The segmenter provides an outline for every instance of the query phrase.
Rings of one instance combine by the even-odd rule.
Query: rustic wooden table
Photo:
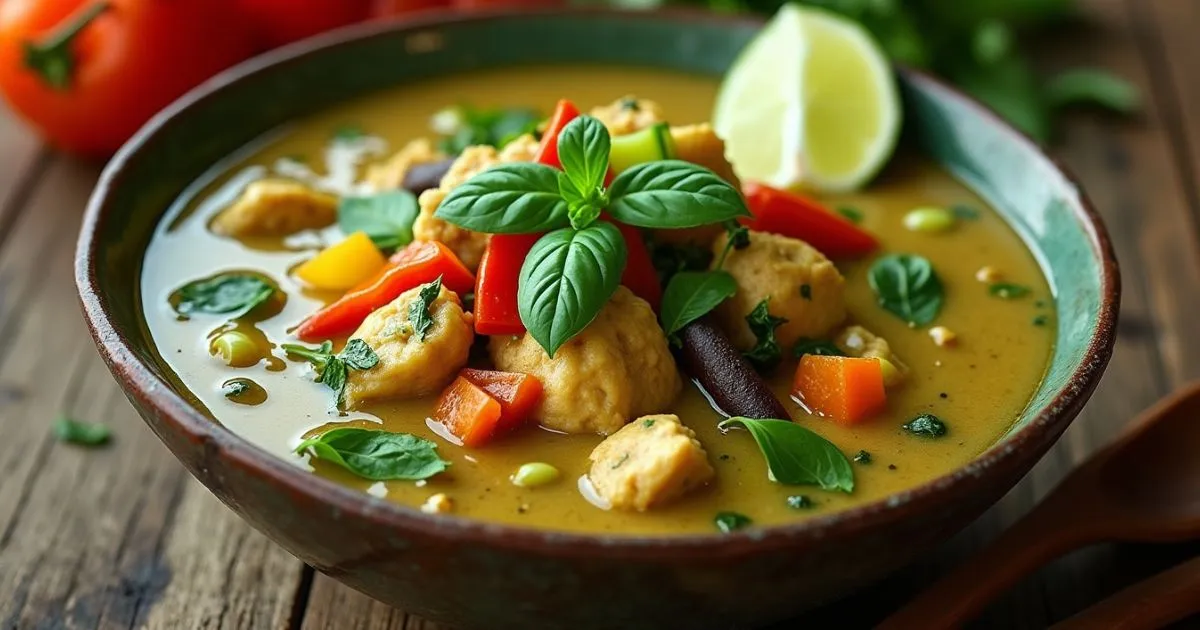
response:
[[[0,120],[0,627],[181,627],[342,629],[353,628],[432,628],[430,624],[375,602],[310,569],[245,524],[188,475],[134,413],[97,356],[80,317],[71,273],[76,226],[99,169],[48,150],[7,115]],[[1054,151],[1079,174],[1107,222],[1121,260],[1125,290],[1117,350],[1105,380],[1080,418],[1039,466],[991,511],[934,555],[880,585],[817,614],[819,619],[849,628],[869,625],[1018,518],[1074,465],[1107,440],[1138,411],[1200,373],[1200,233],[1200,80],[1200,0],[1087,0],[1088,25],[1057,38],[1044,57],[1047,69],[1080,63],[1112,69],[1141,86],[1146,102],[1141,118],[1127,123],[1091,113],[1074,116],[1064,128]],[[1156,546],[1115,545],[1077,553],[1040,571],[988,610],[978,627],[1039,628],[1068,616],[1129,583],[1200,553],[1200,545]],[[48,425],[59,412],[109,423],[117,436],[108,449],[86,450],[55,442]]]

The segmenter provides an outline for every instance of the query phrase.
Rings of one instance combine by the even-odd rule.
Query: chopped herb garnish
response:
[[[766,460],[769,478],[785,485],[815,485],[825,490],[851,493],[854,487],[854,474],[848,459],[836,446],[818,434],[792,421],[772,419],[760,420],[738,417],[733,417],[721,422],[718,427],[723,430],[735,425],[740,425],[748,430],[758,445]]]
[[[448,154],[457,155],[471,145],[488,145],[501,148],[522,135],[535,133],[542,117],[537,111],[525,108],[476,109],[469,106],[460,106],[444,110],[446,119],[453,122],[445,128],[437,130],[445,134],[439,143],[439,148]]]
[[[816,504],[806,495],[794,495],[787,497],[786,502],[789,508],[800,510],[801,509],[812,509]]]
[[[864,216],[862,212],[856,208],[847,206],[837,208],[837,212],[842,216],[853,223],[857,224],[862,222]]]
[[[948,429],[945,423],[939,418],[932,414],[922,414],[903,425],[903,429],[914,435],[933,438],[940,438],[947,434]]]
[[[414,333],[419,342],[423,342],[433,325],[434,321],[429,309],[432,304],[441,293],[442,284],[440,275],[436,280],[425,285],[420,289],[417,300],[410,303],[408,313],[409,321],[413,327]]]
[[[853,457],[853,461],[860,464],[870,464],[872,461],[872,456],[867,450],[861,450]]]
[[[316,368],[318,375],[316,382],[323,383],[336,393],[336,406],[341,407],[349,369],[362,370],[372,369],[378,364],[379,358],[371,348],[362,339],[350,339],[341,353],[334,355],[332,351],[333,345],[331,341],[325,341],[316,349],[297,344],[282,344],[281,347],[287,354],[299,357],[309,362]]]
[[[364,137],[365,134],[361,128],[355,125],[344,125],[334,130],[333,137],[336,141],[345,142],[352,142]]]
[[[375,481],[396,480],[419,480],[426,479],[444,471],[450,464],[437,455],[437,443],[409,434],[349,427],[336,428],[301,442],[294,451],[299,454],[308,453],[315,459],[320,459],[337,465],[361,477]]]
[[[803,338],[798,340],[793,348],[793,357],[799,358],[805,355],[836,356],[846,356],[844,352],[834,344],[828,341]]]
[[[648,428],[652,428],[655,423],[655,419],[651,418],[650,418],[643,421],[643,427]]]
[[[760,302],[745,318],[751,331],[757,339],[755,346],[744,355],[749,361],[762,369],[769,369],[778,364],[782,356],[782,352],[776,338],[775,330],[789,320],[784,318],[771,315],[768,310],[769,297]]]
[[[1038,315],[1033,318],[1032,325],[1041,327],[1047,325],[1049,321],[1049,317],[1045,315]]]
[[[714,525],[721,533],[729,533],[743,528],[752,524],[752,520],[748,517],[742,514],[734,512],[723,511],[718,513],[714,518]]]
[[[926,325],[937,317],[943,302],[944,294],[941,282],[929,261],[921,256],[904,254],[882,256],[870,268],[868,278],[870,285],[877,296],[880,306],[912,325]]]
[[[1046,302],[1044,300],[1038,299],[1033,302],[1034,307],[1037,308],[1043,308],[1046,306]]]
[[[990,295],[1003,299],[1017,299],[1025,296],[1033,291],[1027,286],[1011,283],[1001,282],[989,285],[988,290]]]
[[[950,209],[956,219],[970,221],[978,220],[981,215],[979,210],[971,206],[964,204],[954,204]]]
[[[260,276],[248,273],[230,272],[186,284],[175,293],[174,309],[181,315],[188,316],[196,313],[213,314],[237,314],[232,317],[239,317],[248,313],[274,296],[275,288]]]
[[[630,459],[630,453],[624,453],[619,459],[610,466],[610,470],[615,470],[620,467]]]
[[[625,97],[620,100],[620,107],[625,110],[635,112],[640,111],[640,105],[638,99],[631,97]]]
[[[231,380],[224,384],[222,388],[223,395],[227,398],[235,398],[244,394],[250,390],[250,385],[244,381],[240,380]]]
[[[81,421],[62,415],[55,420],[53,427],[54,435],[61,441],[81,446],[94,447],[106,444],[111,439],[111,429],[104,424]]]

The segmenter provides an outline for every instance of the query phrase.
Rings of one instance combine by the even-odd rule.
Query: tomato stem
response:
[[[53,32],[47,40],[41,43],[29,41],[24,42],[25,65],[36,73],[51,87],[58,90],[64,90],[70,87],[76,61],[71,47],[74,40],[82,31],[100,15],[110,8],[110,4],[104,0],[91,5],[59,27],[58,32]]]

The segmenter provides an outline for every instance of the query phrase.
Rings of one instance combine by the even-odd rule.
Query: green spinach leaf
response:
[[[456,225],[474,231],[497,234],[516,234],[540,232],[565,227],[569,223],[568,204],[560,192],[560,171],[545,165],[530,163],[507,163],[494,166],[472,177],[452,190],[442,201],[434,216]]]
[[[348,235],[360,231],[364,232],[382,250],[395,249],[408,244],[413,240],[413,224],[420,212],[416,197],[411,192],[404,190],[396,190],[363,197],[342,197],[338,209],[338,223],[342,232]]]
[[[771,315],[768,309],[769,297],[760,302],[745,318],[751,331],[755,335],[757,340],[755,346],[744,355],[749,361],[761,369],[771,369],[779,363],[782,357],[782,351],[775,336],[775,330],[789,320],[784,318]]]
[[[679,160],[660,160],[635,165],[617,176],[609,190],[609,214],[623,223],[645,228],[686,228],[715,223],[750,215],[740,193],[717,175],[705,168]]]
[[[551,358],[560,346],[585,328],[596,316],[616,290],[626,263],[627,250],[620,231],[611,223],[597,222],[581,230],[563,229],[549,233],[536,242],[520,270],[518,290],[518,309],[522,322]]]
[[[788,485],[815,485],[825,490],[849,493],[854,490],[854,473],[846,456],[833,444],[819,435],[794,422],[775,419],[758,420],[741,417],[733,417],[719,423],[719,428],[726,429],[734,425],[741,425],[749,431],[757,443],[765,458],[771,480]]]
[[[230,272],[186,284],[176,292],[175,310],[181,315],[188,316],[196,313],[213,314],[225,314],[238,313],[232,317],[239,317],[246,314],[272,297],[275,291],[274,287],[258,275],[240,272]]]
[[[349,427],[336,428],[301,442],[294,451],[299,454],[309,453],[312,457],[333,463],[361,477],[375,481],[398,480],[421,480],[429,478],[446,470],[450,463],[437,456],[437,443],[409,434]]]
[[[907,254],[881,256],[871,267],[868,274],[868,280],[882,307],[912,325],[926,325],[937,317],[943,302],[944,294],[941,282],[929,261],[923,257]]]
[[[729,273],[717,270],[702,272],[682,272],[674,275],[663,294],[660,316],[664,332],[669,336],[716,308],[721,302],[735,294],[737,290],[736,281]]]
[[[101,446],[109,442],[111,435],[111,429],[103,424],[80,421],[66,416],[59,416],[54,423],[53,430],[55,435],[58,440],[72,444],[91,447]]]
[[[409,320],[413,328],[415,336],[418,342],[423,342],[434,323],[429,308],[441,293],[442,280],[440,276],[435,280],[422,286],[418,295],[418,299],[410,303],[408,313]]]

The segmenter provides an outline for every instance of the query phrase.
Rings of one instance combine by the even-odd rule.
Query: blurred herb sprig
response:
[[[869,29],[893,61],[935,72],[987,104],[1037,140],[1045,142],[1050,137],[1055,116],[1064,106],[1093,105],[1127,114],[1139,108],[1139,92],[1131,84],[1101,69],[1073,69],[1045,79],[1036,73],[1019,46],[1022,35],[1067,23],[1075,14],[1074,0],[798,0],[799,4],[823,8],[844,15]],[[786,2],[782,0],[667,0],[667,3],[702,5],[720,11],[745,11],[771,16]],[[613,0],[628,6],[630,0]],[[641,7],[654,2],[640,0]]]

